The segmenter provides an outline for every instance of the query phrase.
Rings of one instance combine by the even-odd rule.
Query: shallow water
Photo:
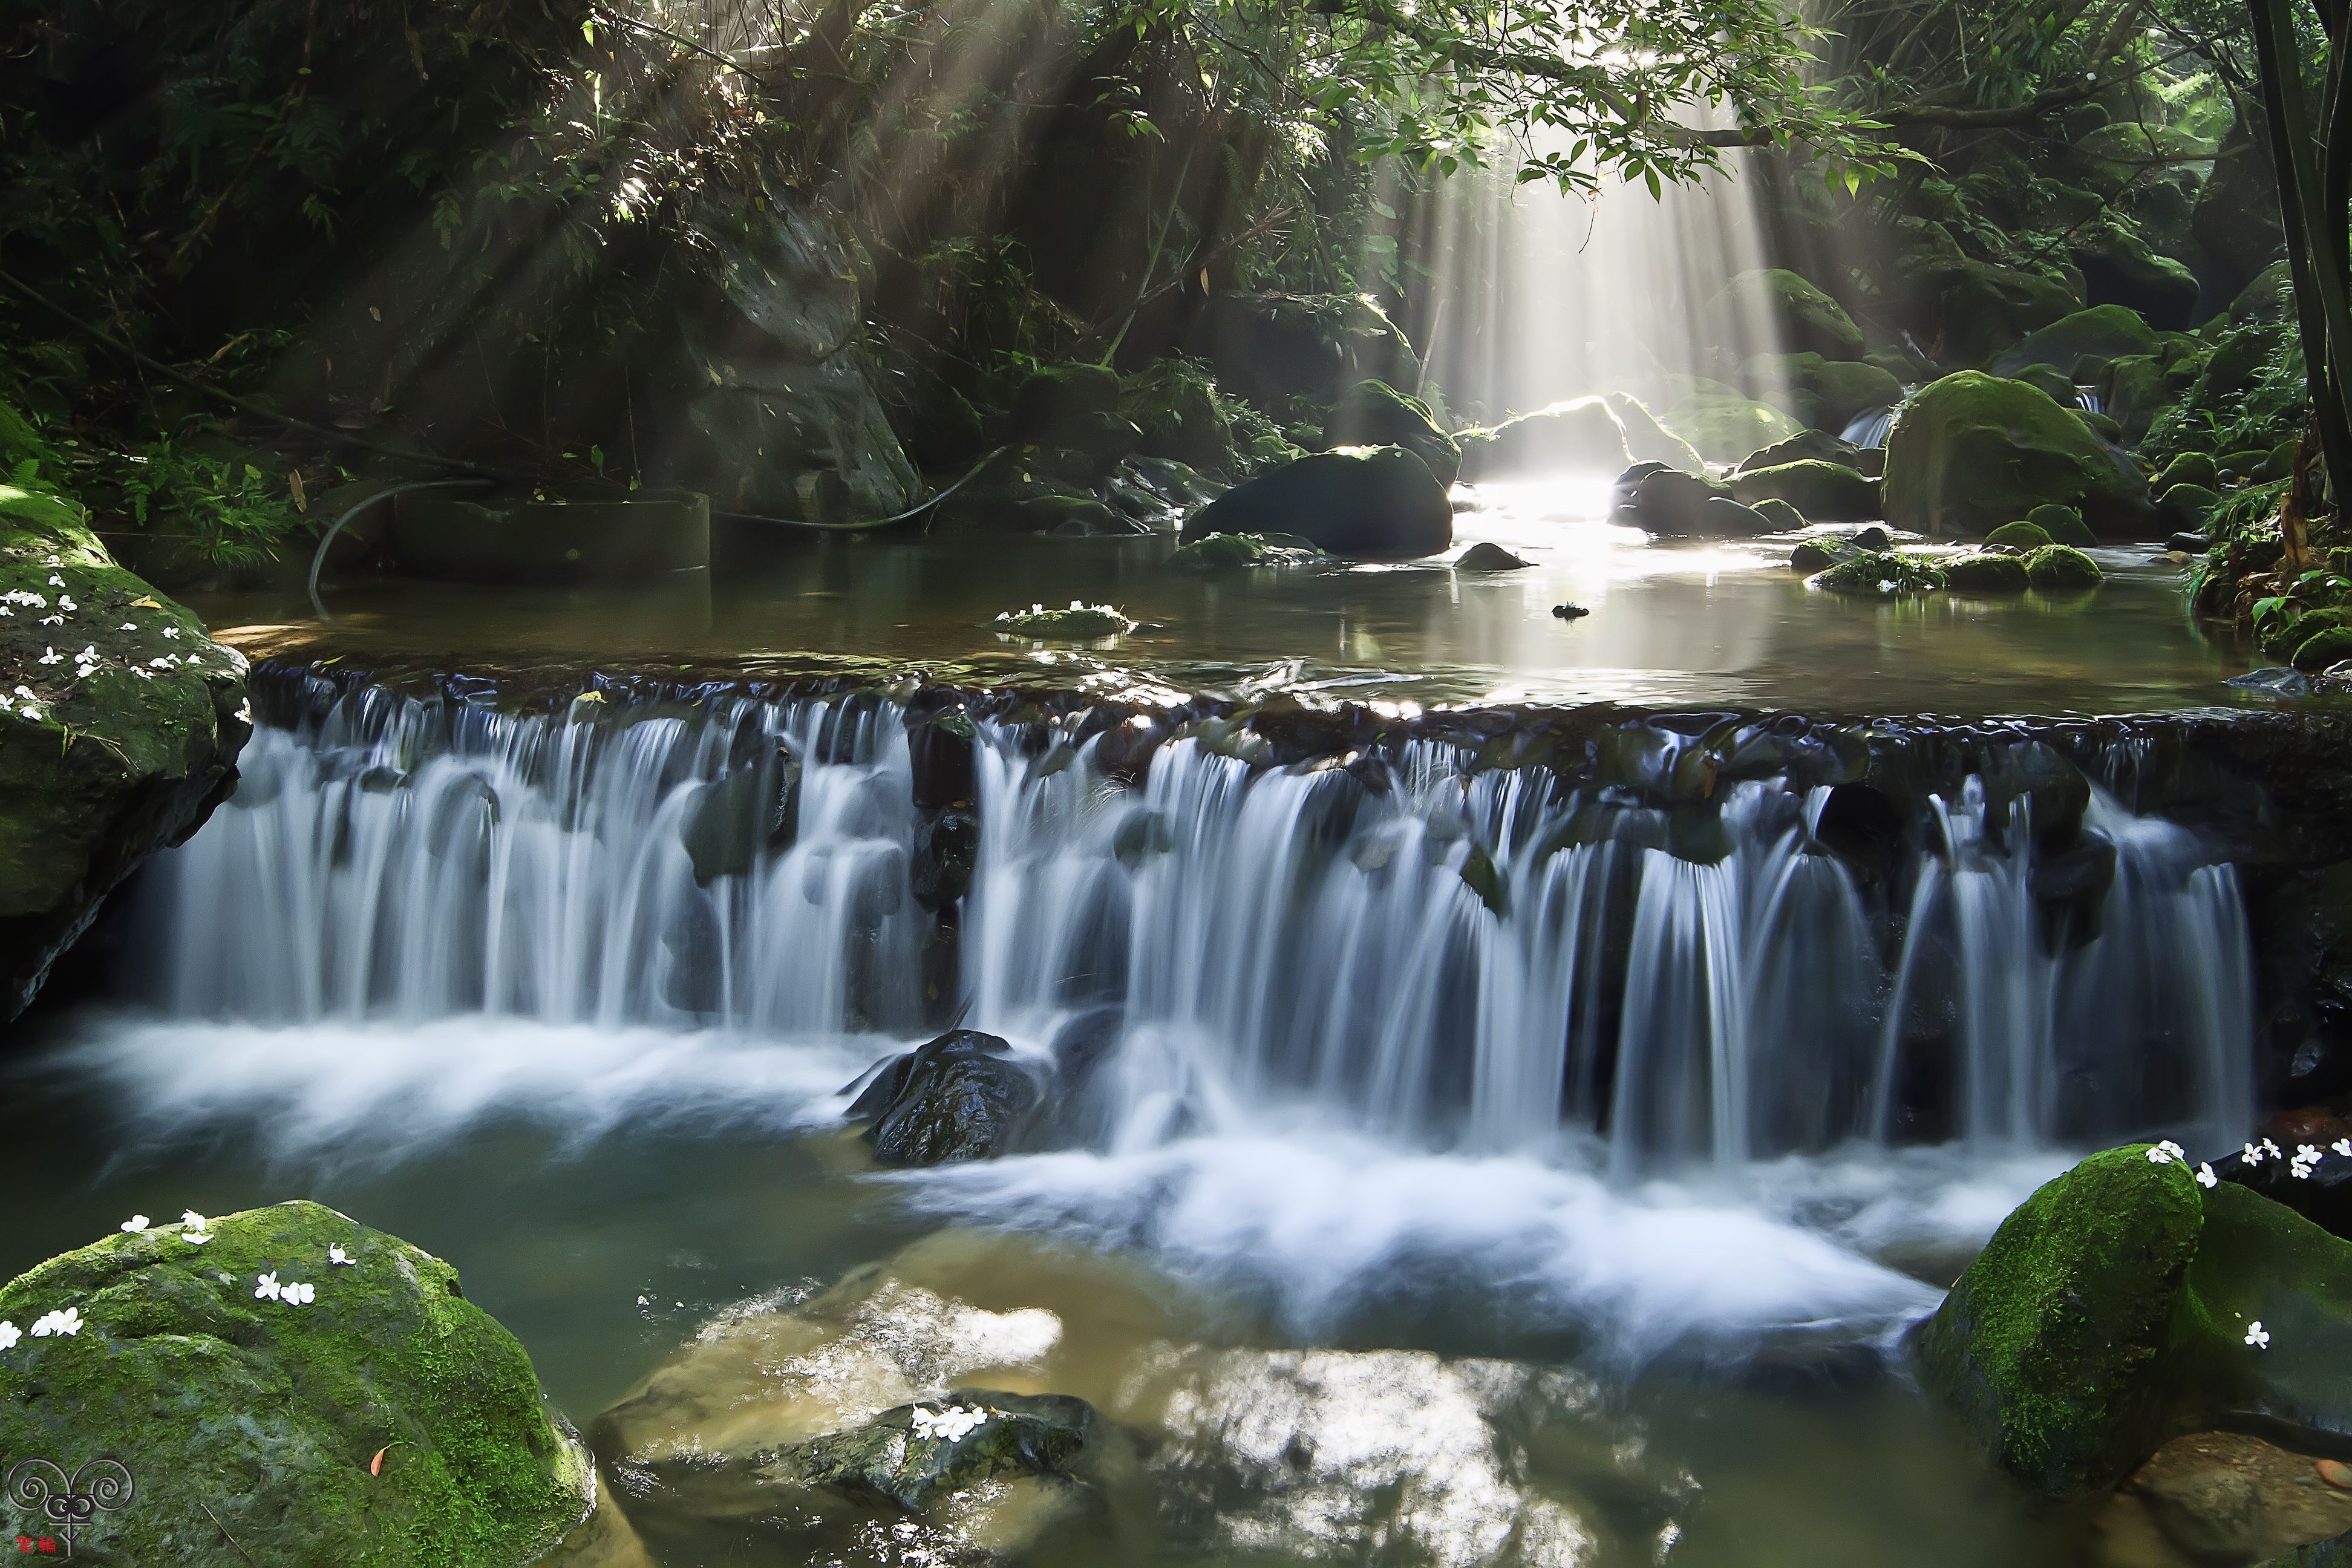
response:
[[[1279,689],[1435,704],[1491,699],[1731,704],[1864,713],[2083,714],[2173,710],[2233,701],[2223,682],[2252,661],[2232,635],[2191,621],[2181,594],[2183,573],[2138,546],[2095,551],[2110,579],[2090,595],[1862,601],[1811,591],[1786,565],[1789,541],[1719,545],[1657,544],[1600,520],[1605,486],[1489,486],[1459,493],[1477,505],[1458,516],[1456,551],[1433,561],[1193,576],[1163,566],[1173,541],[952,536],[916,542],[790,536],[755,558],[626,594],[400,583],[327,590],[331,625],[320,626],[300,592],[191,595],[192,605],[250,651],[383,661],[531,659],[757,661],[763,657],[809,655],[979,666],[991,677],[1070,682],[1104,670],[1186,689]],[[1113,603],[1143,626],[1109,646],[1041,645],[999,637],[989,624],[999,611],[1073,601]],[[1481,540],[1505,544],[1534,563],[1521,573],[1456,573],[1449,561]],[[1593,613],[1571,623],[1550,610],[1572,601]]]

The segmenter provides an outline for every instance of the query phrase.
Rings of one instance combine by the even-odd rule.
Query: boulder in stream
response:
[[[1751,506],[1768,499],[1792,504],[1808,521],[1819,522],[1864,521],[1880,517],[1884,511],[1881,483],[1841,464],[1813,459],[1802,459],[1766,468],[1743,469],[1731,478],[1730,488],[1734,498]]]
[[[954,1029],[884,1065],[867,1083],[846,1114],[853,1118],[873,1118],[866,1134],[879,1163],[893,1166],[924,1166],[993,1157],[1012,1148],[1044,1098],[1040,1076],[1001,1037],[969,1029]]]
[[[1917,394],[1889,439],[1884,499],[1887,521],[1898,528],[1937,536],[1982,533],[2049,503],[2074,507],[2101,539],[2147,538],[2157,524],[2145,478],[2128,457],[2099,438],[2073,413],[2027,384],[1970,372],[1947,377]]]
[[[1745,271],[1731,278],[1708,309],[1711,316],[1727,322],[1744,318],[1769,322],[1781,341],[1792,344],[1798,352],[1818,354],[1829,360],[1859,360],[1865,347],[1863,333],[1838,302],[1801,276],[1784,268]]]
[[[859,1425],[825,1435],[786,1455],[785,1460],[809,1480],[863,1500],[886,1502],[910,1512],[921,1510],[942,1494],[968,1489],[1000,1475],[1035,1476],[1062,1473],[1087,1443],[1095,1415],[1086,1401],[1066,1395],[1013,1394],[991,1390],[956,1389],[939,1400],[899,1405]]]
[[[59,517],[41,526],[0,515],[0,587],[13,614],[0,625],[0,1024],[24,1010],[58,957],[86,930],[105,898],[151,854],[186,839],[235,786],[235,761],[249,734],[243,656],[210,640],[201,621],[116,563],[89,528],[68,519],[61,499]]]
[[[1401,447],[1328,452],[1304,458],[1240,485],[1186,520],[1180,541],[1188,544],[1213,534],[1294,534],[1335,555],[1382,558],[1410,558],[1437,553],[1452,544],[1454,514],[1447,495],[1421,458]]]
[[[1538,478],[1571,474],[1620,472],[1633,460],[1628,426],[1608,398],[1591,396],[1558,402],[1465,437],[1462,472],[1473,479]],[[1652,460],[1680,467],[1677,452],[1667,448],[1667,456]],[[1649,441],[1644,431],[1644,447],[1664,450],[1664,443]]]
[[[1419,457],[1442,486],[1452,487],[1462,468],[1462,450],[1451,436],[1438,426],[1428,405],[1377,379],[1366,379],[1349,389],[1333,408],[1325,427],[1326,439],[1334,447],[1399,446]]]
[[[25,1331],[0,1333],[0,1449],[17,1476],[34,1460],[58,1494],[114,1473],[121,1503],[81,1526],[76,1556],[129,1564],[189,1563],[296,1568],[329,1563],[371,1568],[432,1561],[509,1568],[542,1559],[600,1510],[588,1452],[547,1408],[530,1360],[511,1334],[464,1296],[457,1271],[442,1260],[315,1203],[294,1202],[210,1220],[124,1232],[49,1260],[0,1288],[0,1317]],[[58,1533],[27,1502],[21,1480],[0,1502],[0,1531],[37,1537]]]

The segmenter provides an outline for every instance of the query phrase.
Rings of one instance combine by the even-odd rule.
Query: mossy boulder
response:
[[[1940,569],[1928,560],[1892,551],[1867,551],[1842,559],[1837,564],[1810,579],[1810,585],[1832,593],[1853,595],[1889,597],[1931,593],[1946,585]]]
[[[2222,498],[2216,490],[2200,485],[2182,483],[2168,487],[2158,503],[2158,521],[2168,532],[2203,532],[2222,504]]]
[[[1838,548],[1832,541],[1818,539],[1801,540],[1792,549],[1790,563],[1792,570],[1809,577],[1826,571],[1838,564],[1849,552]]]
[[[2101,538],[2146,538],[2155,526],[2145,478],[2126,456],[2093,435],[2073,413],[2023,383],[1976,373],[1962,373],[1937,382],[1915,396],[1889,440],[1885,493],[1885,517],[1893,526],[1934,536],[1982,532],[2048,503],[2074,507]]]
[[[1237,470],[1236,437],[1233,419],[1206,366],[1199,362],[1173,357],[1159,362],[1149,372],[1123,386],[1118,410],[1139,428],[1139,451],[1148,457],[1179,462],[1200,473],[1232,477]]]
[[[1531,478],[1576,473],[1617,473],[1632,462],[1626,426],[1607,398],[1593,396],[1559,402],[1479,432],[1481,440],[1464,446],[1463,471],[1467,477],[1483,479]],[[1672,457],[1653,459],[1680,466]]]
[[[2214,458],[2209,454],[2192,451],[2177,457],[2164,468],[2154,487],[2159,499],[2178,485],[2196,486],[2211,492],[2220,482],[2219,472]]]
[[[1753,509],[1769,522],[1773,531],[1794,531],[1808,527],[1810,520],[1795,506],[1789,501],[1776,498],[1766,497],[1752,503]]]
[[[1816,429],[1808,429],[1748,455],[1735,467],[1735,475],[1805,460],[1829,462],[1861,471],[1861,465],[1870,454],[1829,433]]]
[[[2086,298],[2094,307],[2127,308],[2159,331],[2178,331],[2190,324],[2200,289],[2196,275],[2184,263],[2155,252],[2138,234],[2120,225],[2108,224],[2084,230],[2069,250],[2069,258],[2083,276]]]
[[[887,1166],[919,1167],[993,1157],[1012,1150],[1045,1096],[1040,1073],[1003,1038],[974,1030],[955,1029],[881,1065],[845,1113],[852,1119],[871,1119],[865,1135],[879,1163]]]
[[[1746,271],[1731,278],[1708,309],[1716,321],[1727,325],[1742,320],[1769,323],[1780,339],[1797,352],[1815,353],[1832,360],[1858,360],[1864,352],[1864,336],[1843,307],[1827,294],[1797,273],[1781,268]]]
[[[1748,384],[1768,401],[1778,403],[1815,430],[1842,432],[1855,415],[1868,409],[1891,405],[1901,397],[1902,383],[1883,368],[1856,360],[1832,360],[1810,353],[1761,355],[1749,359],[1742,368]]]
[[[245,658],[210,639],[198,618],[115,563],[89,529],[66,519],[79,509],[50,497],[59,514],[40,526],[13,521],[0,509],[0,594],[22,594],[0,626],[0,1025],[27,1005],[55,960],[86,929],[108,894],[152,853],[187,838],[235,785],[235,761],[251,730],[245,710]]]
[[[2136,446],[2146,437],[2158,416],[2182,395],[2194,381],[2194,367],[2174,370],[2155,355],[2130,355],[2110,360],[2096,382],[2107,413],[2116,420],[2124,444]]]
[[[2322,671],[2352,658],[2352,628],[2334,626],[2318,630],[2296,646],[2291,660],[2294,668],[2307,673]]]
[[[1948,363],[1979,363],[2083,307],[2081,298],[2067,285],[2047,277],[1995,266],[1929,246],[1911,252],[1899,263],[1903,279],[1918,301],[1919,313],[1933,321],[1933,332]]]
[[[2032,333],[2020,344],[1996,357],[1990,368],[1995,374],[2011,376],[2032,365],[2050,366],[2071,376],[2078,363],[2085,359],[2111,361],[2128,355],[2152,355],[2158,347],[2157,334],[2137,313],[2122,305],[2099,305],[2070,314]]]
[[[2030,584],[2030,573],[2024,561],[2016,555],[1990,552],[1972,552],[1947,558],[1940,564],[1948,586],[1954,591],[1979,594],[2023,593]]]
[[[1450,487],[1460,473],[1463,453],[1451,436],[1438,426],[1428,405],[1374,378],[1356,383],[1333,408],[1325,426],[1326,440],[1334,447],[1399,446],[1420,458],[1441,485]]]
[[[1717,501],[1731,502],[1729,489],[1697,476],[1660,465],[1640,465],[1621,477],[1614,490],[1615,503],[1611,521],[1662,537],[1703,537],[1712,533],[1714,514],[1707,510]]]
[[[944,1496],[999,1478],[1063,1473],[1087,1445],[1096,1419],[1086,1401],[1067,1395],[1012,1394],[990,1390],[957,1389],[940,1400],[898,1406],[863,1423],[820,1437],[786,1455],[784,1463],[806,1480],[865,1500],[886,1503],[908,1512],[919,1512]]]
[[[1985,542],[1990,546],[2000,546],[2026,553],[2054,542],[2048,532],[2039,525],[2030,521],[2020,521],[2003,524],[1988,533]]]
[[[2032,587],[2048,591],[2081,590],[2098,586],[2105,575],[2095,562],[2073,546],[2053,543],[2031,552],[2023,558],[2023,565]]]
[[[1924,1383],[1956,1410],[1968,1431],[1992,1452],[1998,1465],[2050,1497],[2064,1497],[2111,1485],[2163,1440],[2166,1409],[2158,1367],[2178,1296],[2204,1227],[2204,1206],[2189,1169],[2177,1162],[2151,1164],[2143,1147],[2097,1153],[2038,1190],[2008,1218],[1910,1342]]]
[[[1622,391],[1601,395],[1611,410],[1617,416],[1631,462],[1659,462],[1690,472],[1701,472],[1705,466],[1704,460],[1691,445],[1664,427],[1643,402]]]
[[[1122,635],[1133,629],[1136,623],[1109,605],[1091,605],[1074,600],[1066,607],[1050,609],[1039,604],[1024,612],[1001,612],[991,624],[1002,635],[1060,640],[1088,641]]]
[[[2049,537],[2051,542],[2072,545],[2080,548],[2095,545],[2098,541],[2075,508],[2061,504],[2050,503],[2032,508],[2026,515],[2025,521],[2042,530]]]
[[[1177,570],[1206,574],[1259,566],[1279,566],[1307,564],[1324,558],[1324,552],[1298,536],[1215,533],[1180,546],[1170,557],[1168,564]]]
[[[1801,433],[1803,423],[1772,405],[1750,398],[1728,385],[1706,378],[1677,374],[1666,378],[1674,399],[1662,417],[1666,425],[1709,461],[1727,463]]]
[[[78,1312],[79,1333],[24,1339],[0,1356],[0,1457],[48,1458],[69,1476],[101,1458],[120,1462],[136,1488],[130,1504],[83,1527],[75,1558],[129,1566],[185,1562],[230,1568],[398,1568],[426,1562],[506,1568],[542,1558],[587,1516],[596,1493],[586,1450],[551,1417],[529,1359],[509,1332],[464,1296],[457,1271],[440,1259],[314,1203],[296,1202],[215,1219],[206,1234],[176,1224],[111,1237],[40,1265],[0,1289],[0,1317],[28,1329],[47,1312]],[[0,1499],[0,1525],[10,1535],[56,1532],[13,1500]],[[256,1295],[265,1279],[311,1287],[307,1305]],[[331,1263],[329,1247],[341,1247],[351,1264]]]
[[[1418,457],[1400,447],[1349,449],[1307,457],[1250,479],[1192,515],[1183,525],[1180,542],[1187,544],[1213,533],[1295,534],[1333,555],[1404,559],[1437,553],[1453,543],[1453,511],[1446,491]]]
[[[1840,464],[1808,459],[1761,468],[1742,470],[1729,480],[1736,499],[1750,504],[1768,499],[1782,500],[1797,508],[1807,518],[1815,521],[1861,521],[1883,515],[1882,484]]]

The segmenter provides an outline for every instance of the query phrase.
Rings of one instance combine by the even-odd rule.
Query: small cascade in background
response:
[[[1423,737],[1276,767],[1251,731],[1210,720],[1158,744],[1143,771],[1051,724],[982,721],[973,742],[981,835],[968,900],[944,921],[916,897],[919,833],[905,710],[878,698],[632,697],[623,691],[534,716],[316,684],[254,739],[238,795],[152,877],[143,904],[169,1013],[275,1024],[495,1015],[555,1024],[723,1030],[751,1037],[914,1037],[954,1014],[1058,1062],[1086,1135],[1111,1148],[1149,1147],[1196,1131],[1238,1131],[1276,1100],[1427,1147],[1501,1153],[1596,1139],[1618,1175],[1874,1143],[2030,1149],[2159,1131],[2203,1142],[2237,1138],[2251,1120],[2254,977],[2235,871],[2193,833],[2094,790],[2062,826],[2064,793],[1958,781],[1906,827],[1795,770],[1661,797],[1541,764],[1475,768],[1454,742]],[[1615,732],[1684,770],[1696,753],[1671,733]],[[2114,771],[2128,797],[2138,761],[2126,744]]]

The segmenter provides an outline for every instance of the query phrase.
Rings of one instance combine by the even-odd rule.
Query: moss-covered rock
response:
[[[2047,534],[2051,542],[2084,548],[2096,544],[2096,537],[2085,523],[2080,511],[2072,506],[2051,503],[2035,507],[2026,513],[2025,521],[2041,529]]]
[[[1325,553],[1298,536],[1215,533],[1180,546],[1170,557],[1168,565],[1178,570],[1205,574],[1258,566],[1305,565],[1324,558]]]
[[[1805,517],[1815,521],[1857,521],[1875,519],[1884,513],[1880,483],[1840,464],[1807,459],[1758,469],[1743,469],[1730,479],[1731,491],[1738,500],[1751,504],[1770,498],[1795,506]]]
[[[1921,313],[1933,319],[1933,330],[1948,363],[1979,363],[2081,308],[2083,300],[2069,286],[2047,277],[1994,266],[1941,247],[1925,247],[1906,256],[1899,265],[1906,286],[1919,298]]]
[[[2344,660],[2352,659],[2352,628],[2335,626],[2318,630],[2296,646],[2291,661],[2295,668],[2307,672],[2315,672],[2326,669]]]
[[[1703,471],[1704,460],[1694,447],[1664,427],[1643,402],[1622,391],[1601,395],[1612,411],[1617,416],[1631,462],[1659,462],[1693,473]]]
[[[1616,473],[1632,463],[1626,427],[1608,399],[1593,396],[1559,402],[1480,432],[1481,440],[1464,445],[1463,473],[1473,479],[1511,479],[1575,473]],[[1651,459],[1679,466],[1670,458]]]
[[[896,1407],[854,1426],[819,1437],[785,1457],[806,1479],[863,1500],[887,1503],[910,1512],[921,1510],[947,1493],[966,1489],[1000,1476],[1033,1476],[1061,1473],[1087,1446],[1095,1420],[1091,1406],[1076,1397],[958,1388],[937,1401]]]
[[[2176,486],[2191,485],[2211,491],[2219,483],[2219,473],[2214,458],[2208,453],[2183,453],[2166,466],[2156,482],[2154,489],[2159,499]]]
[[[2154,1373],[2179,1291],[2204,1226],[2204,1207],[2189,1168],[2179,1163],[2152,1163],[2137,1146],[2096,1154],[2041,1188],[2007,1219],[1911,1342],[1924,1383],[1949,1404],[2002,1468],[2053,1498],[2112,1485],[2165,1436],[2165,1399]]]
[[[1841,432],[1855,415],[1870,408],[1891,406],[1901,396],[1902,384],[1884,368],[1855,360],[1830,360],[1816,353],[1759,355],[1746,362],[1742,371],[1750,386],[1767,401],[1777,402],[1815,430]]]
[[[1450,487],[1458,476],[1462,466],[1462,448],[1437,424],[1428,405],[1373,378],[1355,384],[1334,406],[1325,427],[1326,439],[1334,447],[1399,446],[1420,458],[1441,485]]]
[[[68,520],[80,509],[51,498],[58,514],[38,526],[0,513],[0,595],[13,595],[0,622],[0,1024],[27,1005],[56,958],[87,928],[105,897],[147,857],[191,835],[235,784],[235,759],[251,731],[245,710],[245,659],[210,638],[197,617],[117,564],[87,528]]]
[[[2048,532],[2039,525],[2030,521],[2019,521],[2003,524],[1989,532],[1985,542],[1988,545],[2003,547],[2023,552],[2029,552],[2054,542]]]
[[[1616,489],[1612,521],[1663,537],[1706,536],[1711,531],[1708,508],[1717,501],[1730,501],[1729,489],[1692,474],[1657,465],[1640,465],[1621,477]]]
[[[2196,275],[2183,263],[2154,251],[2141,236],[2121,224],[2096,224],[2080,232],[2068,255],[2084,280],[2085,295],[2095,308],[2129,309],[2159,331],[2185,329],[2192,319],[2200,288]]]
[[[2172,369],[2156,355],[2129,355],[2111,360],[2095,382],[2108,414],[2116,420],[2124,444],[2137,446],[2147,434],[2158,416],[2187,389],[2195,378],[2194,364],[2183,369]]]
[[[1001,612],[991,625],[1003,635],[1050,639],[1085,641],[1125,635],[1137,624],[1109,605],[1091,605],[1074,600],[1066,607],[1048,609],[1040,604],[1022,612]]]
[[[1709,461],[1727,463],[1800,434],[1805,428],[1798,419],[1767,404],[1749,398],[1734,388],[1706,378],[1676,374],[1667,377],[1674,400],[1662,416],[1664,423]]]
[[[1792,570],[1803,575],[1810,576],[1827,571],[1837,564],[1848,552],[1836,547],[1832,541],[1811,539],[1799,542],[1792,549],[1790,564]]]
[[[1747,455],[1733,470],[1736,475],[1811,459],[1831,463],[1863,471],[1861,465],[1872,455],[1832,434],[1818,429],[1809,429]]]
[[[77,1311],[79,1333],[24,1339],[0,1356],[0,1456],[48,1458],[69,1475],[100,1457],[122,1463],[136,1488],[133,1503],[83,1528],[76,1559],[131,1565],[183,1563],[269,1568],[401,1568],[427,1561],[499,1568],[532,1562],[552,1548],[586,1515],[595,1496],[590,1458],[550,1416],[528,1357],[510,1334],[463,1295],[456,1270],[432,1256],[313,1203],[298,1202],[215,1219],[205,1233],[178,1224],[113,1237],[46,1262],[0,1289],[0,1317],[27,1329],[50,1311]],[[0,1522],[10,1535],[56,1533],[12,1500],[0,1499]],[[266,1297],[268,1282],[310,1287],[305,1305]]]
[[[1766,520],[1774,531],[1794,531],[1809,526],[1810,520],[1795,506],[1785,500],[1766,497],[1752,503],[1754,510]]]
[[[1948,586],[1954,591],[1980,594],[2023,593],[2030,584],[2030,573],[2024,561],[2016,555],[1977,552],[1947,558],[1940,564]]]
[[[1454,515],[1447,493],[1419,458],[1400,447],[1350,449],[1311,456],[1256,477],[1193,514],[1184,524],[1180,540],[1186,544],[1213,534],[1295,534],[1336,555],[1404,558],[1437,553],[1452,545]]]
[[[1940,569],[1931,561],[1890,551],[1875,551],[1851,555],[1809,580],[1809,585],[1834,594],[1889,597],[1931,593],[1946,585]]]
[[[2024,557],[2023,565],[2032,587],[2049,591],[2080,590],[2097,586],[2105,577],[2097,563],[2075,547],[2053,543],[2032,552]]]
[[[2152,355],[2158,348],[2157,334],[2137,313],[2123,306],[2109,304],[2075,311],[2032,333],[2021,343],[1997,357],[1990,367],[1995,374],[2012,377],[2032,365],[2048,366],[2070,375],[2082,360],[2111,361],[2128,355]]]
[[[1885,496],[1886,520],[1896,527],[1937,535],[1981,532],[2051,502],[2077,508],[2099,537],[2146,538],[2155,524],[2145,478],[2126,455],[2096,438],[2072,413],[2022,382],[1963,372],[1934,384],[1914,397],[1889,440]]]
[[[1734,276],[1709,307],[1717,320],[1726,321],[1742,319],[1768,321],[1777,329],[1780,340],[1799,351],[1837,360],[1858,360],[1864,352],[1864,336],[1843,307],[1806,279],[1786,268],[1755,269]]]

